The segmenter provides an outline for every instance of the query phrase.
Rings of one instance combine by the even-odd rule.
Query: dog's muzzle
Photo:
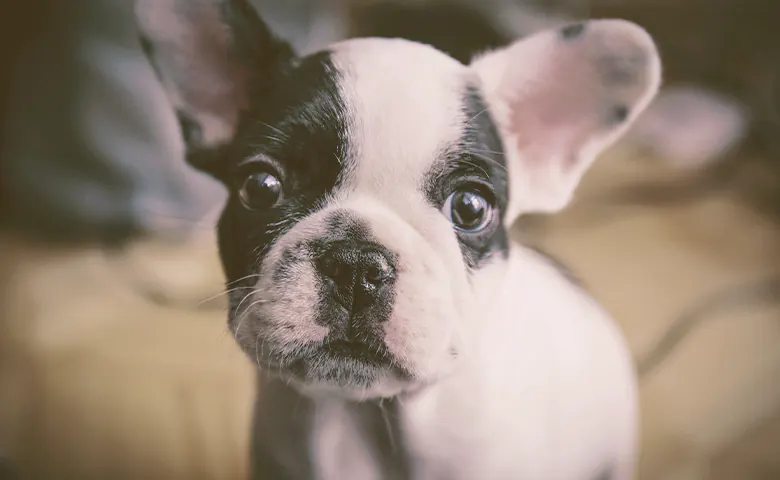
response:
[[[383,342],[382,325],[389,317],[393,299],[393,289],[396,278],[396,269],[394,257],[388,250],[376,243],[363,241],[336,241],[326,244],[315,257],[314,264],[319,278],[321,310],[317,322],[328,328],[329,332],[324,343],[327,347],[345,351],[344,347],[353,347],[356,351],[366,348],[381,349]]]

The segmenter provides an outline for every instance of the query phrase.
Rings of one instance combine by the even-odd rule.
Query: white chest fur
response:
[[[484,290],[483,315],[472,320],[484,323],[456,374],[418,395],[401,401],[399,415],[405,443],[413,459],[413,471],[419,480],[488,478],[492,479],[591,480],[610,470],[613,479],[626,480],[633,477],[637,411],[636,386],[631,360],[620,334],[608,315],[584,292],[569,282],[543,258],[518,246],[512,250],[509,264],[493,266],[477,274],[474,283]],[[322,469],[324,479],[372,478],[372,458],[359,441],[348,440],[355,432],[340,408],[322,407],[314,436],[315,461]]]

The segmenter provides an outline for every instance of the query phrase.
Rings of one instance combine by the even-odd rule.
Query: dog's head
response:
[[[522,212],[559,210],[566,204],[583,173],[600,151],[612,143],[645,107],[659,86],[658,52],[644,29],[619,20],[592,21],[542,33],[481,56],[467,66],[428,46],[403,40],[356,39],[337,44],[325,51],[300,58],[270,32],[245,0],[138,0],[136,9],[143,43],[181,121],[188,161],[220,179],[231,193],[219,225],[220,251],[230,290],[230,326],[243,349],[265,369],[280,373],[302,387],[322,387],[352,396],[392,395],[434,381],[451,370],[486,320],[480,317],[480,279],[503,265],[508,254],[508,228]]]

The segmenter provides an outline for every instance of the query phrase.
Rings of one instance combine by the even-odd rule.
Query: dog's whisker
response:
[[[258,347],[258,342],[260,339],[260,333],[258,333],[256,337],[255,344],[255,350],[256,364],[259,369],[261,367],[260,356],[260,351]]]
[[[469,149],[468,153],[475,157],[488,163],[504,171],[508,171],[507,166],[503,165],[495,160],[490,158],[475,151]]]
[[[239,312],[237,306],[236,311],[238,314],[239,321],[237,326],[233,334],[236,341],[239,341],[239,333],[244,320],[248,317],[251,312],[251,307],[255,305],[263,303],[266,303],[270,300],[263,299],[259,299],[252,302],[245,308],[243,312]],[[242,302],[247,298],[253,294],[251,293],[243,298]]]
[[[269,124],[265,122],[258,122],[262,125],[270,129],[279,135],[286,138],[288,135],[283,131],[277,127],[273,125]]]
[[[467,151],[474,152],[475,152],[487,154],[492,154],[496,155],[505,156],[505,152],[496,151],[488,149],[475,149],[470,147]]]
[[[240,309],[240,308],[244,301],[256,293],[255,289],[244,296],[233,310],[236,314],[241,314]]]
[[[254,288],[256,288],[252,286],[238,286],[240,287],[235,287],[224,291],[215,295],[206,298],[198,302],[196,306],[200,306],[204,304],[217,299],[223,296],[229,295],[229,294],[239,290]]]
[[[258,277],[261,275],[258,273],[253,273],[237,279],[226,283],[224,286],[229,287],[235,284],[253,277]]]
[[[380,400],[379,407],[380,413],[384,422],[390,443],[391,450],[394,454],[397,450],[392,423],[388,410],[384,406],[383,400]]]
[[[463,163],[470,165],[478,169],[488,178],[490,178],[490,174],[489,173],[486,169],[475,163],[468,160],[463,159],[459,160]]]
[[[283,225],[289,222],[289,220],[284,218],[276,222],[270,222],[266,225],[275,227]]]
[[[466,125],[472,125],[472,124],[477,118],[483,114],[488,111],[488,108],[484,108],[464,123],[466,123]]]

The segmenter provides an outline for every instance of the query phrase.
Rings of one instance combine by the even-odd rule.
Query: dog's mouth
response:
[[[391,374],[397,378],[406,379],[412,377],[398,363],[384,345],[378,342],[363,342],[354,340],[338,339],[327,339],[315,345],[310,345],[298,353],[297,359],[288,363],[283,370],[294,378],[304,383],[328,384],[339,387],[370,387],[376,382]]]
[[[322,355],[330,358],[336,361],[354,361],[377,367],[388,366],[392,363],[392,359],[386,349],[381,345],[372,345],[356,341],[340,340],[324,342],[321,351]]]

